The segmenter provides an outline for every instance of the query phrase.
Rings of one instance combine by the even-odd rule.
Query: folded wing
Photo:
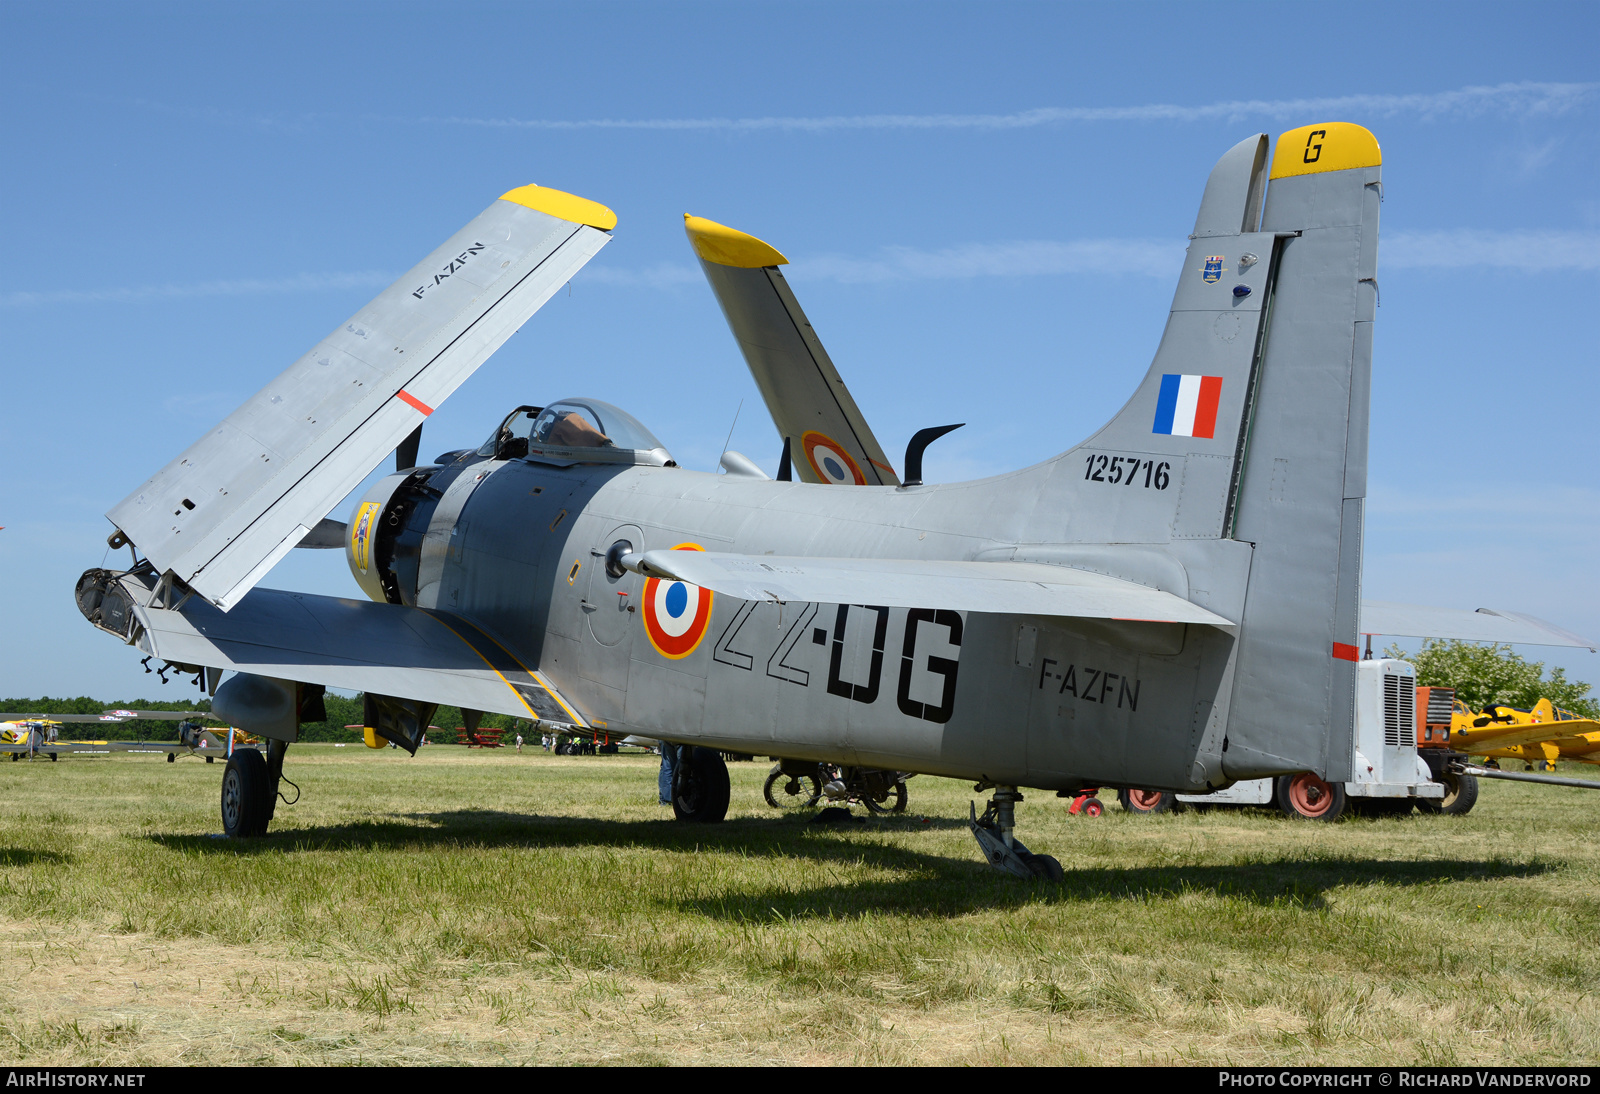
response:
[[[616,217],[604,206],[560,192],[530,185],[509,192],[108,513],[113,523],[164,575],[168,571],[225,611],[231,608],[347,494],[607,242]]]
[[[1089,571],[1035,563],[756,556],[699,551],[659,550],[624,557],[623,564],[648,577],[684,581],[729,596],[756,601],[809,602],[931,608],[978,612],[1152,622],[1204,624],[1228,629],[1233,623],[1171,593]]]
[[[848,485],[899,485],[898,477],[834,366],[778,267],[788,259],[759,239],[707,219],[685,215],[688,236],[781,436],[789,440],[793,464],[802,481]]]

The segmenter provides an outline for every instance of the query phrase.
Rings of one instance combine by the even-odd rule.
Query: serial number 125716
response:
[[[1086,457],[1085,480],[1113,485],[1120,484],[1165,490],[1170,482],[1170,463],[1147,460],[1136,457],[1109,457],[1103,454],[1089,453]]]

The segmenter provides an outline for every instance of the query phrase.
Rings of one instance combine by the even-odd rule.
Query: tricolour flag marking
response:
[[[1152,433],[1213,439],[1222,385],[1222,377],[1174,374],[1163,374]]]

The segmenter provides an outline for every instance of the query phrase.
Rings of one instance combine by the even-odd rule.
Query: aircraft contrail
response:
[[[254,296],[285,293],[389,285],[397,275],[391,272],[367,270],[323,273],[305,273],[274,279],[253,279],[217,280],[198,283],[33,291],[16,291],[0,295],[0,306],[13,307],[66,303],[129,303],[153,300],[219,296]]]
[[[1416,94],[1371,94],[1275,100],[1233,100],[1200,105],[1158,104],[1100,107],[1044,107],[1009,113],[864,114],[856,115],[670,118],[556,119],[484,118],[453,115],[423,118],[424,123],[552,130],[604,129],[678,131],[812,131],[907,129],[1009,130],[1067,123],[1237,120],[1251,117],[1286,118],[1343,113],[1374,117],[1409,115],[1425,118],[1490,113],[1555,116],[1593,101],[1600,86],[1596,83],[1517,82]]]

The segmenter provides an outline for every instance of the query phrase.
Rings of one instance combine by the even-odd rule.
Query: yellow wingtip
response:
[[[686,232],[697,255],[706,261],[726,266],[741,268],[756,268],[788,264],[786,257],[768,244],[756,237],[702,217],[684,214]]]
[[[1352,123],[1325,123],[1293,129],[1280,135],[1275,148],[1270,178],[1275,179],[1324,172],[1380,166],[1382,162],[1381,150],[1375,136],[1362,126]]]
[[[526,185],[501,194],[501,200],[508,200],[561,219],[609,231],[615,227],[618,218],[612,210],[597,202],[555,189],[534,185]]]

